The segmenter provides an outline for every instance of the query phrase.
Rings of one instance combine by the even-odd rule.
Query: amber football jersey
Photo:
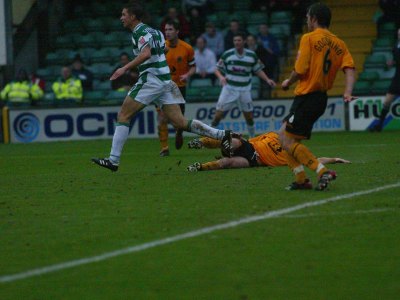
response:
[[[284,151],[281,146],[277,133],[273,132],[269,132],[267,133],[248,140],[253,146],[257,153],[260,161],[264,164],[268,166],[274,167],[279,166],[283,166],[287,165],[287,162]]]
[[[354,61],[344,42],[326,29],[319,28],[302,36],[295,65],[295,72],[299,74],[300,78],[295,90],[295,95],[302,95],[317,91],[327,92],[332,86],[338,70],[348,68],[354,68]]]
[[[170,69],[172,80],[180,87],[186,86],[186,82],[182,82],[180,79],[180,76],[185,74],[189,71],[190,67],[195,66],[194,51],[192,47],[187,43],[179,39],[176,47],[171,47],[170,43],[167,39],[166,43],[168,50],[166,54],[166,58],[168,65]]]

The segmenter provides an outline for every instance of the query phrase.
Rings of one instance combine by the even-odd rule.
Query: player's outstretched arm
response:
[[[351,161],[343,159],[344,158],[333,158],[325,157],[321,157],[317,159],[323,164],[328,164],[343,163],[347,163],[345,164],[351,163]]]
[[[354,68],[346,68],[344,69],[345,77],[345,90],[343,96],[344,103],[345,102],[350,102],[353,100],[357,99],[357,97],[352,96],[353,87],[355,82],[355,73],[356,73]]]
[[[122,67],[117,69],[110,78],[110,80],[114,80],[118,78],[126,72],[127,70],[132,69],[138,66],[145,61],[151,57],[151,50],[149,44],[142,49],[142,50],[137,57],[136,57],[131,61],[129,63]]]

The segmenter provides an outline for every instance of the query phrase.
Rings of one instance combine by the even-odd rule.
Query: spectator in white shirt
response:
[[[207,41],[202,37],[198,37],[196,40],[195,61],[196,63],[196,73],[191,78],[210,78],[214,84],[216,77],[214,73],[216,68],[216,56],[214,52],[207,47]]]
[[[207,42],[208,48],[212,50],[215,54],[218,59],[224,50],[224,39],[223,34],[216,30],[215,26],[212,22],[208,22],[205,27],[206,29],[205,33],[202,34],[202,36]]]

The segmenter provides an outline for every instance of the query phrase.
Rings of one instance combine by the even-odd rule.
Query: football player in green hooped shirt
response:
[[[175,128],[180,129],[220,140],[228,152],[232,153],[231,140],[232,142],[231,131],[227,130],[219,130],[211,127],[197,120],[187,120],[182,114],[179,105],[185,102],[177,86],[171,79],[169,70],[164,53],[165,47],[165,40],[161,32],[148,26],[141,21],[145,11],[139,3],[131,3],[124,6],[120,20],[121,19],[123,26],[132,31],[132,41],[135,58],[124,66],[116,70],[109,80],[116,79],[126,72],[126,70],[133,68],[137,68],[139,72],[139,78],[137,83],[131,88],[126,97],[119,112],[117,119],[116,127],[113,138],[110,156],[105,158],[93,158],[92,160],[95,164],[117,172],[123,147],[129,135],[129,125],[132,118],[141,110],[146,106],[154,102],[161,107],[163,111]]]

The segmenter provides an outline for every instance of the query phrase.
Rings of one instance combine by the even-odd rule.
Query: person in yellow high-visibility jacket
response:
[[[7,84],[1,92],[0,95],[1,99],[11,106],[26,106],[31,104],[35,104],[35,100],[36,101],[43,97],[43,90],[39,86],[39,85],[30,81],[26,70],[20,69],[15,80]]]
[[[81,80],[76,78],[72,76],[71,70],[69,66],[63,66],[61,72],[61,76],[59,80],[53,83],[52,88],[56,98],[56,102],[60,101],[73,102],[79,103],[82,101],[83,93]]]

